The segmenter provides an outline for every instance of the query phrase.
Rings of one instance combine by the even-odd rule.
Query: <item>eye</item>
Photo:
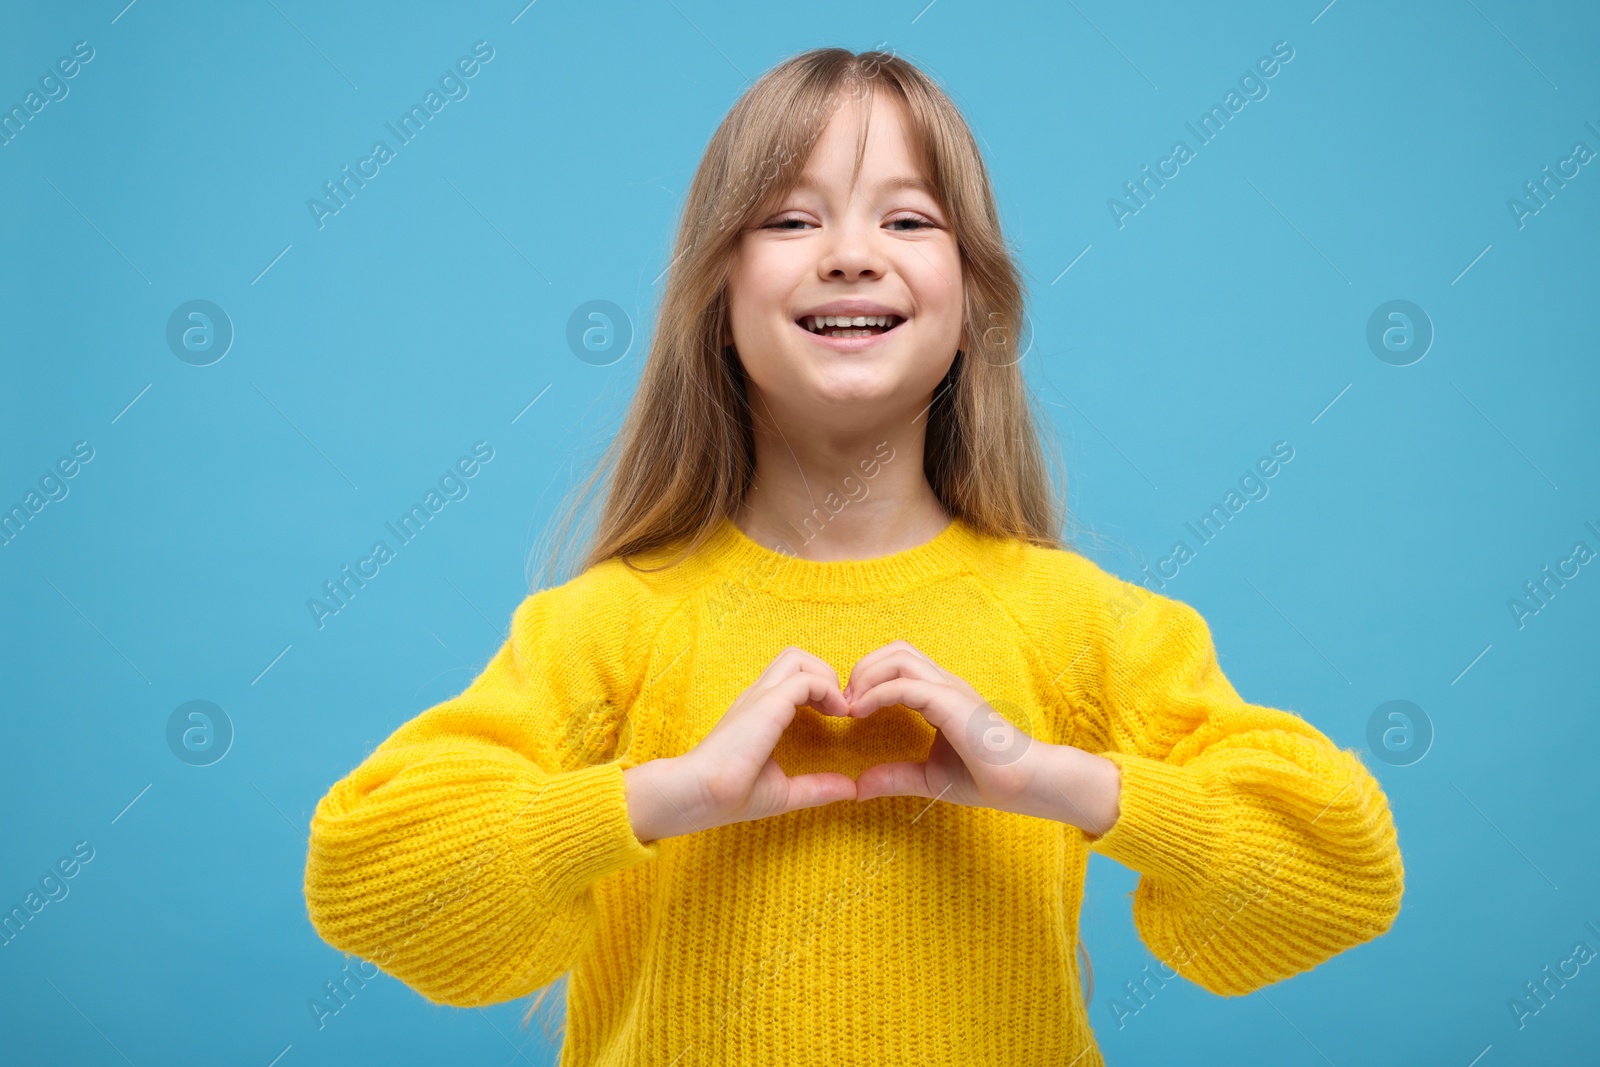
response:
[[[796,217],[787,217],[774,220],[762,226],[762,229],[786,230],[793,229],[799,226],[811,225],[807,220]]]
[[[908,216],[891,220],[886,225],[893,227],[902,224],[908,224],[914,229],[898,231],[901,232],[913,232],[917,229],[930,228],[937,228],[937,225],[930,220],[917,216]]]

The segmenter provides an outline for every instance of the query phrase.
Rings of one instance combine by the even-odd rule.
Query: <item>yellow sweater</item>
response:
[[[1388,799],[1359,759],[1292,713],[1245,703],[1220,670],[1207,624],[1193,608],[1114,577],[1080,555],[982,535],[958,519],[927,544],[876,560],[816,562],[766,549],[725,519],[714,538],[683,563],[651,577],[611,560],[519,604],[509,640],[465,691],[404,723],[320,800],[313,815],[304,889],[312,925],[329,944],[370,961],[437,1004],[478,1007],[528,995],[570,971],[562,1065],[1099,1065],[1075,947],[1089,849],[1141,872],[1131,912],[1144,944],[1170,967],[1211,992],[1234,997],[1291,976],[1387,931],[1399,910],[1404,874]],[[1103,754],[1121,768],[1120,820],[1098,839],[1066,823],[907,796],[843,802],[648,843],[635,838],[625,806],[623,768],[690,750],[779,651],[793,643],[831,663],[843,682],[860,656],[898,637],[910,641],[1043,741]],[[773,755],[787,774],[839,770],[853,777],[877,762],[925,758],[935,732],[919,715],[897,704],[858,721],[800,710]]]

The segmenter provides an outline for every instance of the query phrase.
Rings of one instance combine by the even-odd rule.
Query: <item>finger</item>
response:
[[[855,796],[858,801],[882,796],[907,795],[929,797],[933,795],[926,778],[927,764],[916,762],[894,762],[875,765],[862,772],[855,781]]]
[[[885,649],[873,654],[870,663],[864,658],[852,671],[851,680],[844,693],[847,702],[853,702],[861,695],[876,685],[895,677],[907,677],[942,683],[949,682],[946,674],[930,659],[905,642],[896,642],[897,647]]]
[[[923,654],[907,641],[898,638],[862,656],[852,668],[849,682],[845,688],[846,694],[863,690],[861,682],[863,673],[882,660],[896,652],[908,651],[927,659]]]
[[[812,682],[805,691],[805,697],[799,702],[799,706],[807,706],[824,715],[839,717],[850,717],[850,708],[839,688],[836,678],[824,677],[811,672],[802,672]]]
[[[772,691],[783,692],[785,700],[790,700],[795,707],[808,706],[822,714],[841,717],[849,717],[850,709],[838,687],[836,680],[807,670],[799,670],[781,679],[772,687]],[[792,718],[792,712],[784,721],[785,727]]]
[[[798,707],[805,706],[829,710],[823,713],[847,717],[850,710],[830,679],[804,670],[797,670],[768,687],[752,686],[737,713],[725,715],[713,728],[707,739],[719,737],[718,749],[724,757],[733,753],[756,762],[770,756],[784,732],[794,720]]]
[[[768,665],[756,681],[768,686],[799,669],[805,669],[831,679],[836,691],[841,688],[837,674],[833,667],[824,660],[805,649],[791,645],[782,650]]]
[[[840,691],[840,685],[837,674],[829,664],[816,655],[796,646],[790,646],[777,656],[757,680],[758,684],[769,687],[797,672],[803,671],[823,676],[830,681],[832,695],[839,697],[837,701],[825,698],[825,704],[809,705],[822,714],[844,716],[848,715],[848,709]]]
[[[918,711],[933,725],[940,728],[965,724],[965,716],[956,717],[970,701],[954,688],[942,682],[916,677],[892,676],[861,692],[848,703],[849,713],[852,717],[863,718],[884,707],[898,703]]]
[[[969,695],[949,685],[910,678],[893,678],[868,690],[851,704],[851,716],[861,718],[882,707],[899,704],[918,712],[952,748],[962,763],[970,767],[977,758],[992,764],[994,758],[978,748],[991,736],[1022,737],[1023,733],[986,702],[974,705]]]
[[[852,799],[856,796],[856,782],[848,776],[838,772],[820,772],[789,777],[784,812],[819,806],[841,800]]]

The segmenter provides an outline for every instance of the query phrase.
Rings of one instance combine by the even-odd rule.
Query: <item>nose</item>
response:
[[[886,270],[886,261],[878,242],[878,236],[872,225],[854,221],[837,223],[824,233],[824,249],[818,263],[819,276],[825,280],[842,281],[873,280],[882,279]]]

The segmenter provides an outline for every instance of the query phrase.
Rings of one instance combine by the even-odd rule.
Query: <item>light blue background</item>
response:
[[[1595,346],[1600,164],[1590,164],[1519,230],[1506,202],[1581,139],[1600,150],[1599,16],[1591,5],[1444,0],[1419,4],[1036,5],[663,2],[326,6],[293,0],[10,5],[0,39],[0,102],[9,108],[79,39],[96,55],[0,155],[4,264],[0,288],[0,503],[9,509],[79,439],[96,455],[0,555],[5,753],[0,901],[8,909],[81,839],[96,855],[0,955],[1,1042],[11,1063],[552,1063],[555,1046],[517,1026],[525,1001],[477,1011],[435,1007],[384,975],[318,1030],[307,1004],[344,960],[310,929],[301,890],[307,822],[318,798],[396,726],[463,688],[501,643],[538,529],[614,428],[637,380],[677,210],[708,136],[748,81],[787,55],[816,45],[891,46],[940,77],[982,138],[1010,237],[1031,280],[1036,343],[1025,373],[1068,447],[1071,504],[1102,565],[1133,579],[1280,439],[1295,458],[1164,590],[1203,611],[1232,681],[1250,701],[1297,711],[1345,747],[1367,748],[1367,720],[1388,699],[1413,700],[1434,724],[1433,749],[1411,767],[1366,758],[1393,802],[1407,870],[1405,905],[1391,933],[1297,978],[1233,1000],[1174,981],[1119,1030],[1110,999],[1152,959],[1130,924],[1133,873],[1096,856],[1082,922],[1097,981],[1089,1012],[1108,1063],[1356,1064],[1577,1062],[1600,1042],[1600,966],[1589,966],[1520,1031],[1507,1002],[1600,922],[1595,769],[1600,567],[1588,566],[1519,630],[1506,602],[1581,539],[1600,551]],[[495,59],[321,231],[304,203],[481,39]],[[480,439],[496,458],[321,631],[305,604]],[[1295,58],[1121,230],[1105,204],[1282,39]],[[589,299],[612,299],[634,318],[633,351],[605,368],[578,360],[564,342],[568,314]],[[164,739],[171,711],[192,698],[218,702],[237,730],[226,758],[199,769],[177,760]],[[238,335],[220,363],[195,368],[167,349],[168,315],[197,297],[224,307]],[[1367,316],[1392,298],[1417,302],[1437,331],[1425,359],[1395,368],[1367,348]]]

